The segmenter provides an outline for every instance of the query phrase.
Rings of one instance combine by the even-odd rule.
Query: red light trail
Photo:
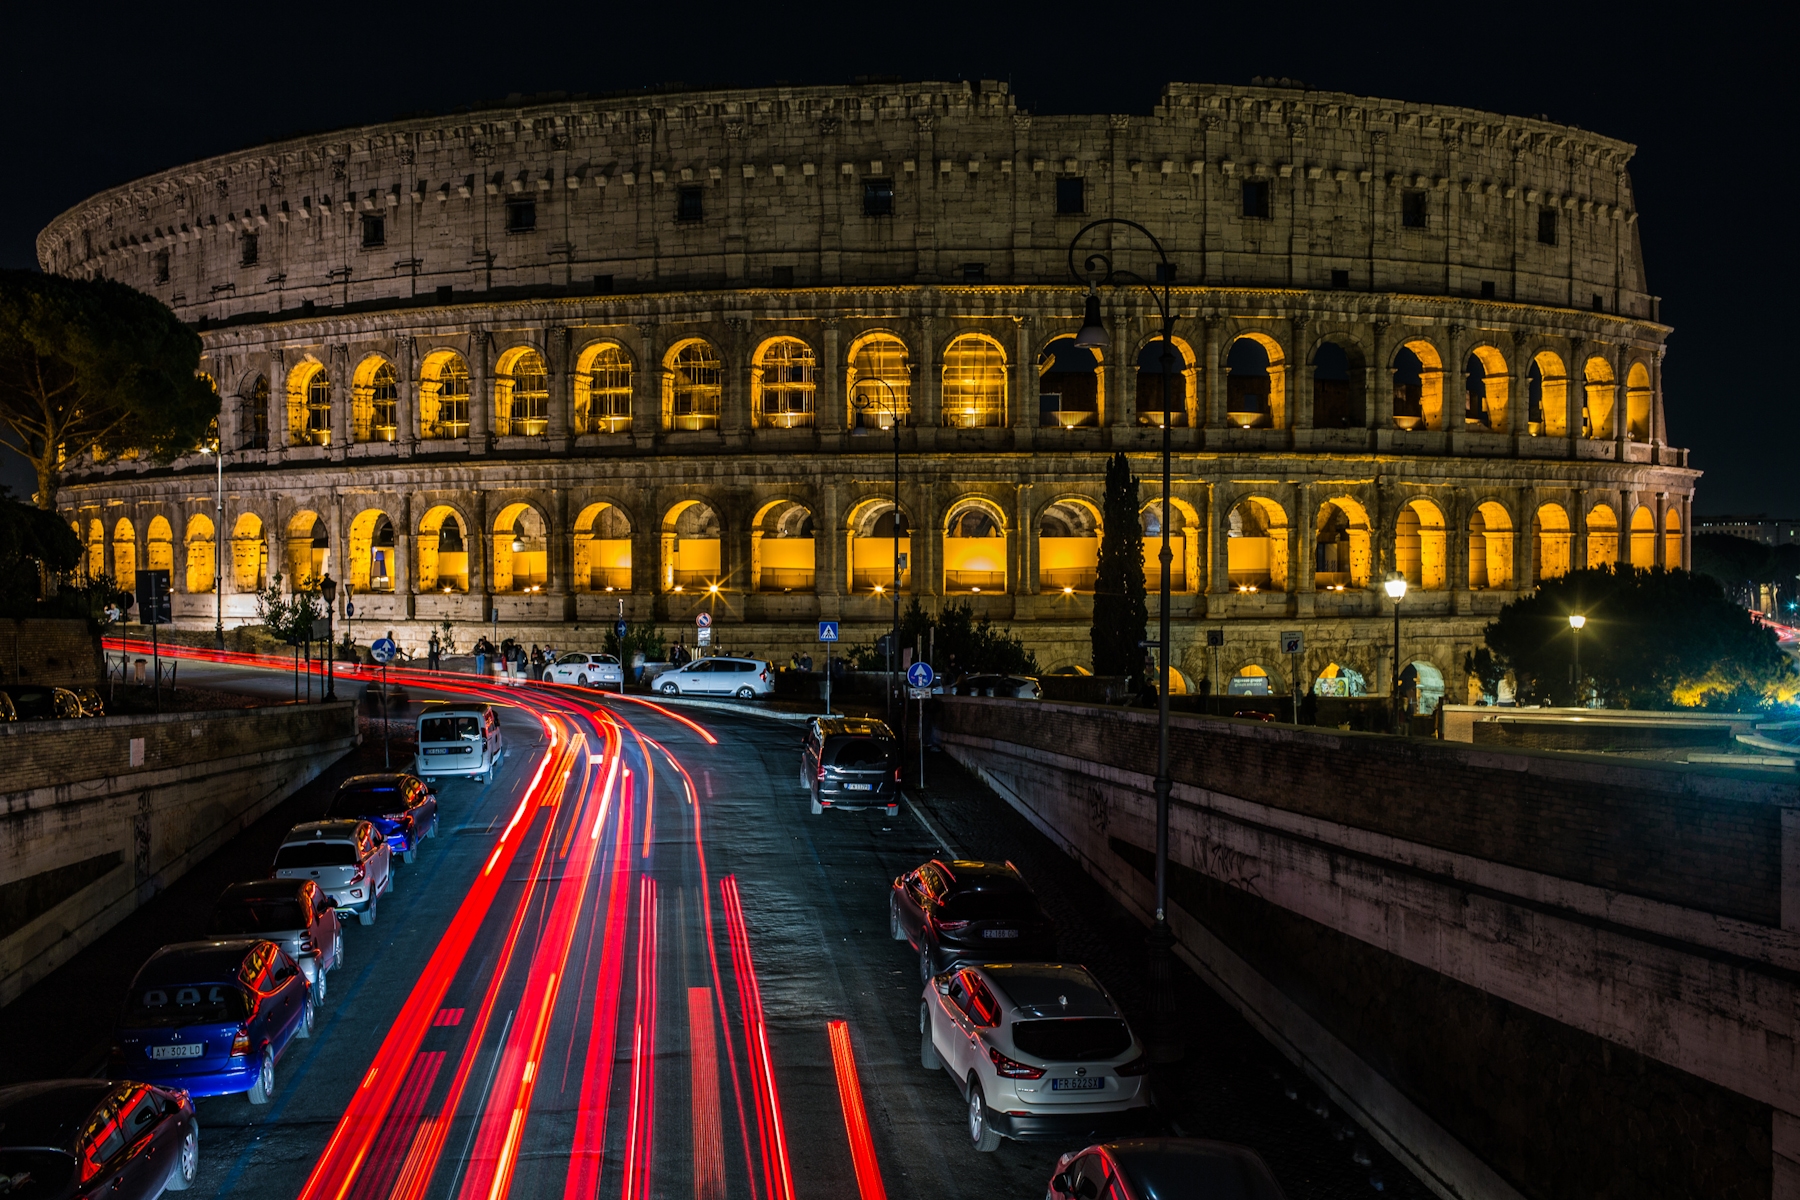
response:
[[[872,1133],[868,1122],[847,1023],[842,1020],[833,1020],[827,1027],[840,1100],[861,1200],[887,1200],[874,1148]]]

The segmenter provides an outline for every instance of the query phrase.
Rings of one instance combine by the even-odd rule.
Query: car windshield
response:
[[[355,843],[332,841],[310,841],[284,845],[278,852],[275,864],[275,870],[354,865],[357,860]]]
[[[230,902],[220,905],[214,916],[213,932],[221,934],[243,934],[296,930],[306,928],[303,906],[297,901],[289,899],[268,899],[262,900]]]
[[[946,898],[941,915],[946,920],[1032,919],[1036,917],[1037,911],[1034,898],[1021,888],[1008,888],[956,893]]]
[[[421,722],[420,737],[423,742],[447,742],[467,738],[479,737],[481,731],[479,718],[472,716],[448,716],[427,718]]]
[[[1047,1061],[1094,1061],[1117,1057],[1130,1049],[1131,1037],[1126,1022],[1116,1018],[1069,1018],[1020,1021],[1014,1024],[1011,1031],[1014,1043],[1021,1051]]]
[[[333,798],[325,816],[334,819],[352,819],[368,816],[404,812],[406,805],[401,788],[387,785],[341,791]]]
[[[55,1150],[0,1149],[0,1196],[10,1200],[39,1200],[62,1195],[75,1170],[75,1159],[71,1154]]]
[[[126,1023],[134,1027],[170,1027],[203,1024],[217,1024],[243,1021],[249,1014],[244,992],[228,984],[204,984],[184,985],[169,984],[141,989],[132,994],[127,1004]]]
[[[52,718],[56,715],[55,710],[54,692],[48,688],[38,688],[23,687],[8,690],[20,719]]]
[[[1116,1156],[1137,1195],[1150,1197],[1203,1196],[1213,1200],[1278,1200],[1281,1192],[1274,1188],[1264,1172],[1254,1169],[1252,1162],[1231,1153],[1162,1152],[1134,1149]]]
[[[831,746],[831,764],[839,767],[850,768],[878,768],[888,765],[895,753],[895,745],[892,741],[867,737],[852,737],[834,740]]]

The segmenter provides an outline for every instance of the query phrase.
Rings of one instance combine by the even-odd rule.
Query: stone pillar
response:
[[[418,438],[419,385],[417,345],[411,336],[403,336],[398,341],[396,370],[399,377],[399,392],[396,416],[396,452],[409,458],[415,451]]]
[[[565,326],[553,326],[545,332],[545,353],[548,376],[549,402],[547,440],[558,449],[566,449],[573,429],[573,364],[571,358],[571,330]]]
[[[1371,324],[1373,352],[1367,368],[1367,379],[1365,387],[1366,407],[1369,413],[1372,428],[1383,431],[1393,430],[1393,383],[1388,360],[1391,353],[1387,335],[1390,324],[1382,319]]]
[[[1453,595],[1453,612],[1468,612],[1471,603],[1469,583],[1469,497],[1465,490],[1457,489],[1446,496],[1444,502],[1446,547],[1446,589]]]
[[[551,487],[548,491],[546,530],[546,592],[551,598],[550,608],[552,620],[557,618],[562,605],[558,602],[570,593],[573,547],[568,489]]]
[[[1228,551],[1229,508],[1223,503],[1216,488],[1209,488],[1207,521],[1208,551],[1207,559],[1208,569],[1207,594],[1222,597],[1230,594]]]
[[[834,319],[822,322],[820,372],[815,395],[816,427],[821,436],[841,434],[849,425],[848,399],[844,389],[846,375],[841,348],[841,330],[838,322]],[[889,401],[883,388],[875,387],[868,390],[879,395],[883,402]]]
[[[637,369],[633,374],[632,417],[632,435],[639,449],[649,449],[654,445],[662,425],[662,410],[663,372],[657,335],[657,322],[647,321],[638,324]],[[634,591],[636,587],[636,569],[634,560]]]
[[[1670,565],[1667,561],[1664,525],[1668,508],[1668,498],[1666,493],[1657,492],[1654,506],[1656,525],[1654,544],[1653,563],[1657,568],[1668,569]]]
[[[728,439],[743,439],[755,424],[751,383],[753,339],[746,319],[735,317],[726,320],[728,333],[725,339],[723,381],[719,430]]]
[[[1294,486],[1294,510],[1289,520],[1287,588],[1292,597],[1289,608],[1296,616],[1312,616],[1315,595],[1316,540],[1315,487],[1302,483]]]
[[[1126,312],[1122,306],[1116,306],[1111,324],[1116,333],[1110,352],[1111,360],[1104,364],[1103,424],[1118,429],[1135,425],[1135,379],[1136,357],[1134,350],[1144,332],[1145,321]]]
[[[1516,509],[1518,516],[1513,544],[1513,561],[1512,588],[1516,591],[1524,591],[1536,586],[1533,576],[1532,537],[1536,498],[1531,488],[1519,490]]]
[[[1619,528],[1615,559],[1615,566],[1628,567],[1633,565],[1631,553],[1632,523],[1637,505],[1637,492],[1622,488],[1618,493],[1618,520]]]
[[[1464,334],[1466,329],[1460,324],[1453,323],[1447,327],[1443,349],[1444,359],[1441,387],[1442,403],[1441,418],[1443,429],[1453,431],[1462,431],[1466,429],[1465,417],[1467,412],[1466,377],[1463,368],[1466,355]]]
[[[1020,452],[1029,452],[1033,444],[1039,419],[1038,380],[1034,348],[1035,322],[1029,317],[1015,318],[1014,345],[1010,357],[1010,372],[1011,378],[1009,424],[1013,432],[1013,450]]]
[[[916,426],[923,430],[935,429],[941,425],[941,357],[937,343],[938,332],[935,321],[928,315],[919,319],[920,338],[917,350],[917,364],[912,395]]]
[[[488,525],[487,491],[477,486],[469,508],[472,528],[465,532],[465,546],[469,561],[469,594],[479,600],[479,622],[487,625],[492,606],[492,598],[490,590],[491,534]]]
[[[1614,377],[1612,411],[1614,458],[1616,462],[1626,462],[1628,455],[1627,446],[1629,442],[1630,410],[1627,385],[1630,359],[1627,347],[1623,344],[1615,346],[1611,361]]]
[[[1584,569],[1587,565],[1588,541],[1587,510],[1588,506],[1586,489],[1576,488],[1570,493],[1572,500],[1570,569],[1572,571]]]
[[[1582,362],[1584,339],[1578,337],[1569,339],[1569,361],[1566,368],[1565,403],[1565,428],[1567,443],[1562,452],[1564,457],[1575,458],[1580,454],[1578,444],[1582,436],[1582,414],[1585,407],[1586,392],[1585,371]]]
[[[1648,435],[1651,443],[1659,447],[1666,441],[1666,428],[1664,411],[1662,366],[1667,347],[1659,345],[1651,364],[1652,385],[1653,391]],[[1660,451],[1653,451],[1652,461],[1661,461]]]
[[[416,612],[416,563],[417,535],[414,531],[413,498],[410,492],[401,497],[400,509],[395,522],[396,527],[394,577],[394,591],[400,618],[412,619]]]
[[[467,438],[470,455],[485,455],[491,442],[492,416],[492,368],[491,336],[485,328],[477,327],[471,330],[467,365],[470,372],[470,422]]]
[[[1032,519],[1033,501],[1033,484],[1027,483],[1018,486],[1015,503],[1016,551],[1008,557],[1016,575],[1015,595],[1034,595],[1039,594],[1037,529]]]
[[[1220,321],[1216,318],[1206,320],[1204,340],[1204,424],[1207,429],[1223,429],[1225,424],[1226,391],[1222,355]]]
[[[815,593],[820,596],[839,597],[844,593],[848,573],[842,560],[847,545],[846,530],[842,528],[838,485],[834,482],[821,485],[817,493],[819,508],[815,516]]]
[[[327,347],[326,364],[330,386],[331,403],[330,422],[330,458],[339,461],[343,460],[351,440],[352,423],[350,411],[353,392],[349,375],[349,353],[347,344],[335,344]]]
[[[927,482],[918,491],[911,537],[914,594],[924,598],[935,598],[940,594],[942,577],[942,531],[935,483]],[[927,604],[928,611],[936,611],[935,604]]]
[[[1314,425],[1314,392],[1312,372],[1306,345],[1307,332],[1310,322],[1306,314],[1298,314],[1291,319],[1290,349],[1287,375],[1289,427],[1294,430],[1310,430]]]

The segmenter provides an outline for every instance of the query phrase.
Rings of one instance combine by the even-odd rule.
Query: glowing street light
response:
[[[1585,614],[1571,613],[1568,617],[1568,622],[1572,632],[1573,646],[1573,658],[1571,670],[1572,679],[1577,689],[1577,707],[1585,707],[1585,688],[1581,673],[1579,656],[1580,634],[1586,623]]]
[[[1384,589],[1393,603],[1394,613],[1394,654],[1392,688],[1394,700],[1394,716],[1395,732],[1401,732],[1404,726],[1402,721],[1400,627],[1400,603],[1408,591],[1408,583],[1402,574],[1396,573],[1384,582]]]

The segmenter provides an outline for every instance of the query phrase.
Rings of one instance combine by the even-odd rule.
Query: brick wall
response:
[[[94,686],[100,679],[99,636],[82,620],[0,619],[0,684],[50,684],[62,686]]]

